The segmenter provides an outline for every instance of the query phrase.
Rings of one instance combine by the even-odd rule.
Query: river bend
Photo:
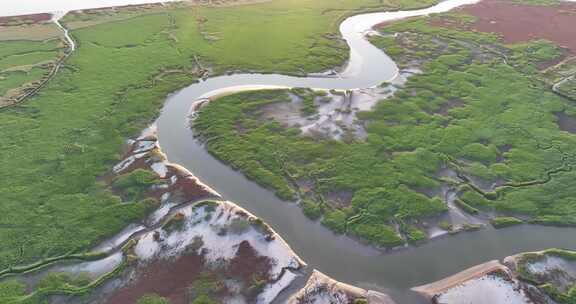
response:
[[[242,174],[233,170],[209,155],[199,142],[195,140],[188,119],[191,106],[197,100],[224,92],[261,88],[290,87],[303,87],[327,89],[349,89],[366,88],[392,81],[398,76],[398,68],[388,56],[365,39],[365,34],[378,24],[387,21],[448,11],[459,6],[478,2],[478,0],[447,0],[435,6],[422,10],[373,13],[354,16],[347,19],[340,25],[340,31],[350,48],[350,61],[339,77],[328,78],[312,77],[296,77],[274,74],[239,74],[214,77],[187,87],[169,96],[156,123],[161,146],[171,162],[181,164],[217,191],[226,199],[237,203],[269,223],[311,267],[316,268],[338,280],[388,293],[399,303],[428,303],[408,289],[414,286],[430,282],[488,260],[501,258],[518,252],[544,249],[550,247],[576,248],[574,229],[525,225],[497,231],[491,228],[472,233],[466,233],[429,242],[418,247],[385,254],[343,236],[335,235],[321,225],[306,218],[295,204],[282,201],[271,192],[246,179]]]

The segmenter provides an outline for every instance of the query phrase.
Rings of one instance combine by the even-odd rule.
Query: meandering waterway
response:
[[[234,201],[269,223],[311,267],[316,268],[336,279],[363,287],[383,291],[389,294],[399,303],[425,303],[424,299],[409,290],[411,287],[434,281],[479,263],[524,251],[538,250],[550,247],[562,247],[576,249],[576,238],[573,229],[524,225],[497,231],[490,228],[477,232],[461,234],[433,241],[420,246],[385,254],[345,237],[335,235],[319,224],[308,220],[294,203],[284,202],[275,197],[273,193],[255,184],[209,155],[193,137],[188,118],[189,110],[195,100],[225,91],[234,91],[249,88],[284,87],[305,87],[329,89],[351,89],[372,87],[393,79],[398,76],[398,69],[392,60],[383,52],[370,44],[365,38],[365,33],[378,23],[404,18],[448,11],[458,6],[475,3],[479,0],[447,0],[433,7],[420,10],[366,14],[350,17],[341,24],[340,32],[351,48],[350,60],[345,70],[337,77],[330,78],[312,77],[294,77],[272,74],[240,74],[216,77],[192,85],[171,95],[167,100],[157,123],[159,138],[162,148],[172,162],[181,164],[229,200]],[[13,15],[154,2],[145,0],[96,0],[79,2],[58,0],[52,1],[26,0],[8,8],[0,8],[0,15]]]
[[[400,12],[390,12],[367,14],[350,17],[341,24],[340,32],[351,48],[350,62],[338,78],[296,77],[271,74],[243,74],[215,77],[188,87],[171,95],[168,99],[157,122],[160,144],[171,161],[184,166],[226,198],[239,204],[272,225],[275,229],[309,265],[339,280],[366,288],[383,291],[389,294],[399,303],[427,303],[424,299],[409,290],[411,287],[433,281],[483,262],[504,257],[515,253],[554,247],[576,248],[576,239],[573,229],[524,225],[498,231],[490,228],[475,233],[466,233],[433,241],[418,247],[385,254],[345,237],[335,235],[322,226],[307,219],[295,204],[279,200],[273,193],[248,180],[240,173],[234,171],[208,154],[199,142],[194,139],[187,117],[194,101],[228,91],[272,87],[306,87],[328,89],[351,89],[372,87],[394,79],[398,74],[398,68],[388,56],[365,39],[365,34],[375,25],[386,21],[447,11],[458,6],[474,3],[478,0],[448,0],[428,9]]]

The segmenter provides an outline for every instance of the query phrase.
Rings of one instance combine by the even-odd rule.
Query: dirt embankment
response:
[[[508,268],[496,260],[495,260],[472,267],[454,275],[436,282],[429,284],[416,287],[413,290],[429,298],[431,298],[467,281],[484,276],[490,273],[501,271],[508,273]]]
[[[289,304],[327,303],[339,304],[360,303],[377,304],[396,304],[391,298],[385,294],[370,290],[366,290],[361,288],[337,281],[316,270],[315,269],[304,287],[290,298],[287,302]]]
[[[576,54],[576,3],[563,3],[558,5],[548,6],[519,4],[508,0],[485,0],[476,4],[463,7],[461,11],[467,14],[477,17],[477,21],[470,26],[473,30],[484,32],[493,32],[499,34],[506,43],[516,43],[523,42],[535,39],[544,39],[552,41],[571,52],[572,54]]]

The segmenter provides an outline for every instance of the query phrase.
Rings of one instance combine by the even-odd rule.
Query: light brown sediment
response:
[[[331,278],[317,270],[314,270],[307,282],[305,286],[290,298],[287,303],[290,304],[296,304],[313,303],[320,299],[329,299],[330,303],[337,304],[342,304],[351,303],[358,299],[366,299],[369,304],[396,304],[388,295],[376,291],[368,290],[337,281]]]
[[[26,40],[41,41],[49,39],[58,38],[61,34],[61,33],[58,27],[52,23],[39,23],[34,24],[13,26],[0,26],[0,41],[5,40]]]
[[[503,271],[506,273],[510,273],[509,269],[497,260],[492,260],[492,261],[475,266],[441,280],[428,284],[412,288],[412,290],[417,292],[423,295],[429,299],[467,281],[485,276],[490,273],[498,271]]]

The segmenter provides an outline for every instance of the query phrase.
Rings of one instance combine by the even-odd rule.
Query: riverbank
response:
[[[367,303],[382,304],[396,304],[388,295],[377,292],[363,289],[336,281],[333,279],[318,271],[314,270],[304,287],[297,293],[292,296],[287,302],[289,304],[322,303],[332,303],[336,304],[357,303],[363,301],[357,299],[364,299]]]
[[[441,304],[446,303],[454,304],[465,303],[471,304],[490,303],[524,303],[528,304],[559,303],[570,303],[573,299],[573,291],[576,287],[576,280],[574,276],[576,273],[575,252],[561,249],[548,249],[543,251],[522,253],[507,257],[503,259],[503,264],[496,260],[470,268],[457,274],[433,283],[413,288],[416,291],[424,295],[433,303]]]
[[[497,260],[495,260],[472,267],[454,275],[436,282],[422,286],[414,287],[413,290],[424,295],[429,299],[433,299],[436,295],[441,294],[451,289],[468,281],[480,278],[494,272],[503,271],[508,273],[508,269]]]

